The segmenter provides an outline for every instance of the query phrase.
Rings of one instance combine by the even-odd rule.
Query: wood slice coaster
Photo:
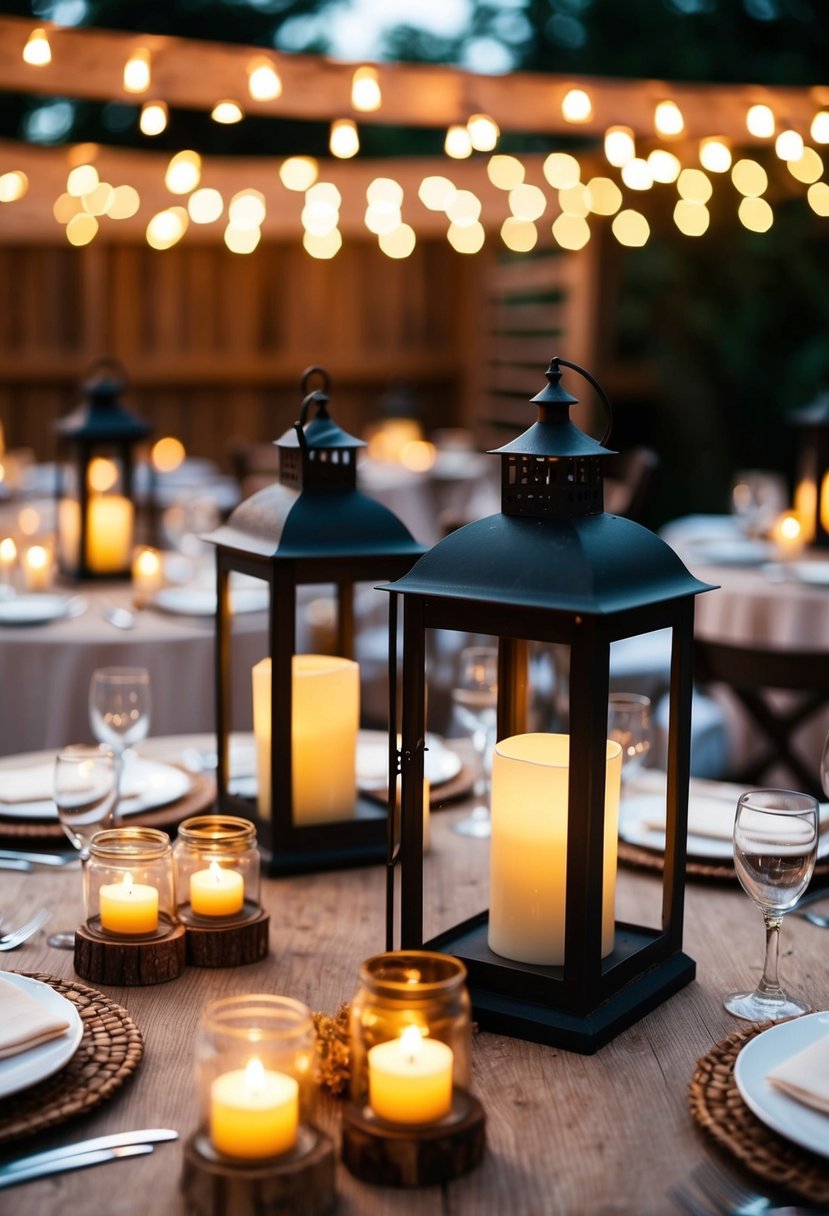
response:
[[[735,1083],[733,1072],[736,1059],[743,1045],[774,1023],[763,1023],[735,1033],[718,1043],[697,1062],[689,1090],[689,1102],[692,1115],[699,1125],[715,1139],[719,1145],[735,1157],[748,1169],[766,1182],[792,1192],[806,1200],[819,1205],[829,1204],[829,1162],[774,1133],[752,1114],[744,1102]]]
[[[90,931],[86,925],[79,925],[75,931],[74,968],[82,978],[97,982],[121,986],[147,986],[170,981],[178,977],[185,968],[185,930],[181,924],[175,924],[164,934],[148,940],[117,940],[102,937]]]
[[[149,826],[164,830],[175,826],[187,817],[207,810],[215,804],[217,792],[214,776],[188,773],[191,779],[191,788],[183,797],[166,806],[127,816],[123,822],[130,826]],[[59,822],[4,817],[0,813],[0,838],[23,838],[31,840],[67,840]]]
[[[618,844],[618,861],[624,864],[662,874],[664,867],[664,853],[631,844],[620,838]],[[689,856],[686,862],[686,874],[691,877],[709,880],[730,881],[737,881],[732,859],[703,861]],[[816,863],[811,882],[818,886],[829,877],[829,856]]]
[[[14,1095],[4,1098],[0,1118],[0,1146],[47,1129],[88,1111],[111,1097],[132,1074],[142,1059],[144,1047],[142,1035],[126,1010],[101,993],[82,984],[39,973],[19,972],[47,984],[75,1005],[83,1024],[83,1035],[77,1051],[65,1066],[50,1077]]]
[[[194,916],[188,904],[178,910],[185,932],[186,960],[189,965],[205,967],[224,967],[244,965],[259,961],[267,956],[269,947],[269,915],[263,909],[254,907],[248,916],[226,923],[219,923],[206,917]]]

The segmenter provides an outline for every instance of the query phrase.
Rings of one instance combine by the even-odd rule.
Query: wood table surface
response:
[[[591,1058],[485,1032],[474,1036],[473,1085],[488,1114],[488,1151],[476,1172],[443,1187],[406,1191],[369,1187],[338,1168],[339,1212],[351,1216],[542,1216],[564,1213],[660,1215],[674,1211],[666,1190],[684,1180],[697,1160],[715,1151],[688,1115],[687,1090],[696,1059],[742,1024],[722,1009],[722,993],[759,979],[763,950],[763,920],[734,880],[734,884],[688,881],[685,949],[697,962],[697,980]],[[3,1191],[0,1209],[6,1216],[67,1216],[177,1215],[184,1212],[178,1190],[182,1145],[198,1119],[193,1057],[200,1011],[211,997],[257,991],[290,995],[331,1014],[354,994],[360,961],[384,948],[384,870],[375,868],[263,881],[263,902],[271,916],[270,955],[260,963],[231,970],[187,969],[178,980],[154,988],[99,988],[127,1008],[145,1037],[145,1056],[134,1076],[110,1099],[94,1111],[6,1150],[2,1160],[111,1131],[165,1125],[179,1130],[179,1142],[159,1145],[154,1155],[36,1181]],[[72,954],[48,947],[47,934],[81,919],[81,877],[77,870],[0,873],[0,908],[15,922],[45,904],[54,909],[51,923],[20,949],[0,956],[3,968],[73,978]],[[466,813],[463,805],[432,816],[432,848],[426,867],[428,933],[436,932],[487,906],[488,844],[451,833],[450,822]],[[819,1008],[829,1008],[828,933],[794,916],[783,926],[781,957],[782,980]],[[617,916],[646,923],[656,916],[662,886],[656,876],[621,868],[617,896]],[[326,1097],[318,1103],[317,1121],[338,1139],[338,1101]]]

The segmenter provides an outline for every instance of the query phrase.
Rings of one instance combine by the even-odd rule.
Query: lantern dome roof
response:
[[[409,572],[383,589],[412,594],[487,602],[518,607],[602,615],[634,609],[712,589],[691,574],[671,547],[649,530],[624,517],[602,514],[567,519],[523,517],[497,514],[468,525],[450,534],[418,560]]]
[[[131,412],[120,400],[126,381],[126,375],[117,360],[107,358],[96,361],[82,387],[86,397],[72,412],[56,421],[56,430],[65,440],[92,442],[138,442],[152,433],[153,428],[150,423]]]

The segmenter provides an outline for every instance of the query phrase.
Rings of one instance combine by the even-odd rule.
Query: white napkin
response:
[[[50,800],[53,794],[54,772],[54,761],[49,761],[23,768],[3,770],[0,774],[0,801],[12,804]],[[79,780],[77,788],[79,792],[84,789],[92,788],[90,784]]]
[[[745,788],[725,783],[709,782],[705,791],[701,791],[692,784],[689,793],[688,820],[688,835],[731,841],[738,800]],[[648,811],[643,821],[648,829],[665,832],[665,805],[655,801],[648,804]],[[829,802],[819,806],[819,820],[821,831],[829,827]]]
[[[59,1036],[69,1030],[70,1022],[44,1008],[38,1001],[9,981],[0,979],[0,1059],[19,1054]]]
[[[829,1114],[829,1033],[777,1065],[767,1076],[769,1083],[792,1098],[821,1112]]]

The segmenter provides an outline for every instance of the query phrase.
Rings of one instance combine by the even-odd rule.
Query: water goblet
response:
[[[762,911],[766,930],[766,951],[762,977],[754,991],[731,993],[724,998],[724,1007],[738,1017],[754,1021],[779,1020],[808,1012],[809,1005],[786,994],[778,979],[779,934],[783,915],[792,909],[808,885],[815,865],[818,835],[818,803],[811,795],[785,790],[764,789],[744,793],[738,801],[733,834],[734,865],[741,885]]]
[[[457,683],[451,694],[457,721],[469,732],[480,761],[481,775],[475,783],[475,795],[483,800],[473,808],[469,816],[453,825],[453,831],[462,835],[485,838],[491,835],[489,796],[491,776],[492,754],[495,742],[497,717],[498,649],[490,646],[466,647],[461,653]]]
[[[644,765],[651,747],[652,735],[650,714],[651,702],[647,696],[631,693],[610,693],[608,701],[608,739],[618,742],[622,749],[622,783],[626,783]]]
[[[124,752],[145,738],[149,730],[151,706],[149,671],[141,667],[106,667],[95,670],[92,677],[89,694],[90,721],[95,738],[112,749],[116,757],[116,812],[121,789]]]
[[[82,865],[89,856],[93,836],[99,831],[113,826],[116,799],[117,761],[113,752],[89,745],[70,745],[60,750],[56,757],[53,778],[53,796],[61,826],[74,848],[78,850]],[[71,950],[74,946],[75,931],[60,931],[47,938],[49,946]]]

